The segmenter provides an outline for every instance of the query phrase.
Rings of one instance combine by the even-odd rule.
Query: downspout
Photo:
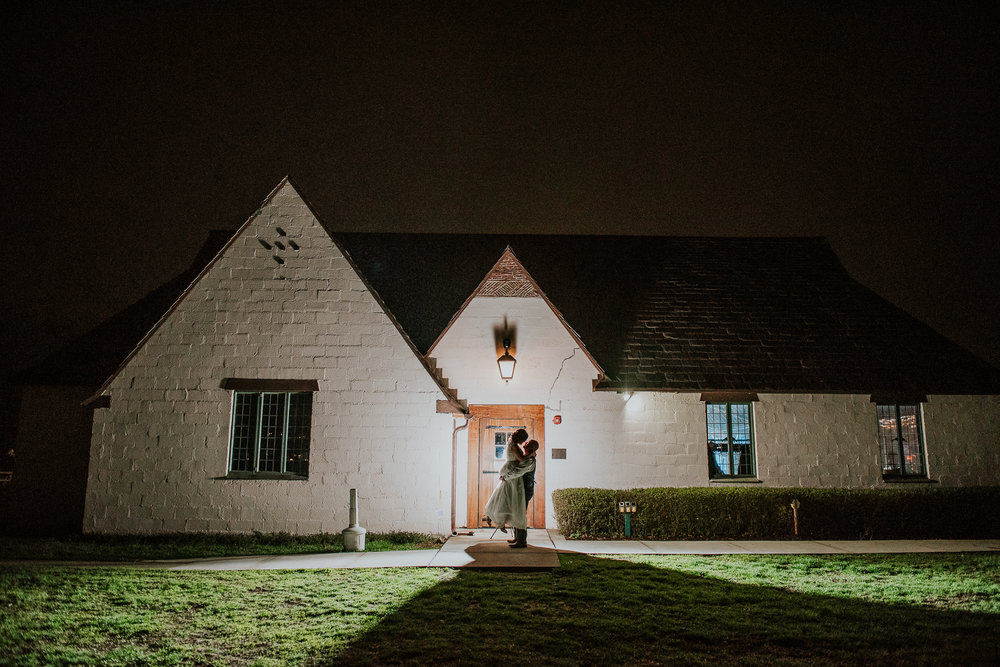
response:
[[[458,432],[466,429],[471,421],[470,416],[465,416],[465,423],[460,426],[456,425],[453,429],[452,444],[452,463],[451,486],[451,534],[456,535],[456,504],[457,482],[457,438]]]

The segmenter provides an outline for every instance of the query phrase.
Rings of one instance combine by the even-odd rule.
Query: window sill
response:
[[[731,478],[711,478],[709,481],[710,484],[761,484],[763,481],[755,477],[733,477]]]
[[[216,480],[266,480],[289,481],[306,481],[309,477],[300,475],[288,473],[254,473],[232,472],[224,476],[212,478]]]
[[[889,484],[934,484],[939,483],[938,480],[932,479],[925,477],[912,477],[890,476],[883,476],[883,482]]]

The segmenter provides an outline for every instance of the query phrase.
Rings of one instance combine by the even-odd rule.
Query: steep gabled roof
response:
[[[540,298],[545,302],[576,344],[594,365],[597,372],[603,378],[603,371],[574,330],[517,258],[510,246],[507,246],[500,258],[483,279],[479,285],[468,297],[428,349],[426,354],[431,356],[437,344],[473,299],[477,297],[497,297],[504,298],[517,297]]]
[[[211,258],[200,269],[170,304],[160,315],[150,328],[146,330],[126,356],[124,356],[111,374],[107,376],[95,394],[85,401],[84,405],[93,404],[105,391],[144,345],[166,321],[185,297],[193,290],[200,280],[204,277],[223,254],[240,236],[260,213],[264,206],[268,204],[282,188],[291,183],[287,175],[272,190],[263,201],[258,208],[226,241]]]
[[[316,214],[310,203],[302,196],[289,177],[285,177],[268,195],[256,210],[235,233],[229,234],[224,242],[213,248],[203,248],[191,270],[182,274],[141,301],[142,307],[129,317],[118,316],[98,327],[104,337],[116,336],[123,346],[129,341],[136,341],[129,349],[128,353],[117,358],[119,362],[110,373],[106,373],[98,382],[103,381],[96,393],[84,403],[91,404],[105,391],[133,357],[164,323],[178,306],[226,251],[251,225],[261,212],[283,188],[290,188],[301,201],[329,236],[329,229]],[[430,378],[438,387],[455,412],[464,412],[468,409],[429,364],[425,357],[418,351],[406,332],[362,274],[357,275],[371,292],[416,358],[424,367]],[[331,240],[345,256],[357,273],[357,269],[345,251],[331,235]],[[164,304],[168,307],[158,309],[156,319],[148,318],[153,312],[152,306]],[[218,243],[221,235],[214,235],[213,241]]]
[[[403,234],[335,232],[323,224],[425,367],[427,352],[472,295],[494,289],[533,289],[543,297],[602,373],[597,389],[615,390],[901,393],[918,394],[1000,394],[1000,372],[851,279],[824,239],[809,238],[713,238],[492,234]],[[21,376],[24,383],[99,384],[153,331],[223,250],[223,236],[214,235],[192,268],[86,336],[80,338]],[[490,283],[490,274],[505,261],[525,275]],[[451,401],[458,401],[428,366],[428,370]],[[287,183],[284,179],[265,202]]]
[[[619,390],[906,393],[1000,393],[1000,372],[851,279],[823,238],[715,238],[536,235],[393,234],[334,233],[421,352],[425,354],[508,245],[606,373],[598,389]]]

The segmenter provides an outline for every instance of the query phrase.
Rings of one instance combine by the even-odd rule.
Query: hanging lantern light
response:
[[[499,357],[497,361],[501,378],[505,381],[509,381],[513,377],[516,360],[509,352],[509,350],[511,343],[510,339],[504,339],[503,343],[505,350],[503,355]]]

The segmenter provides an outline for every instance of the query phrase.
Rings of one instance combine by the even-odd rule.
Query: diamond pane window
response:
[[[896,477],[922,477],[926,475],[924,451],[920,421],[919,405],[885,405],[877,404],[878,437],[883,476]]]
[[[752,403],[714,403],[708,402],[706,408],[707,436],[710,478],[744,477],[755,476],[755,456],[752,432]]]
[[[231,447],[230,471],[250,472],[254,470],[256,443],[257,417],[259,405],[259,398],[256,394],[237,393],[234,399]]]
[[[234,395],[231,434],[229,471],[241,473],[285,473],[303,477],[308,475],[312,396],[312,392],[246,392],[236,391]]]
[[[258,462],[256,470],[264,472],[281,472],[282,452],[284,441],[285,404],[289,394],[269,393],[261,393],[261,401]]]
[[[285,471],[307,477],[308,471],[312,398],[312,394],[292,394],[289,403],[289,412],[286,442]]]

